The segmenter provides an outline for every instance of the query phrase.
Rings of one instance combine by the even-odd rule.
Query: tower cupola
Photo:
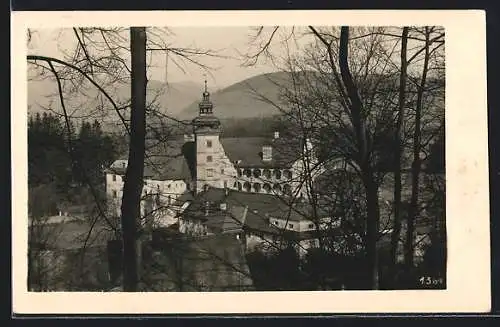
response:
[[[200,116],[211,115],[213,114],[213,104],[210,100],[210,94],[208,91],[207,86],[207,82],[205,79],[205,89],[203,93],[202,101],[199,104],[199,114]]]
[[[220,132],[220,122],[218,118],[213,114],[213,108],[214,106],[210,99],[210,94],[207,88],[207,82],[205,79],[205,87],[204,91],[202,95],[202,100],[199,104],[199,115],[192,120],[195,134],[207,133],[211,133],[211,134]]]

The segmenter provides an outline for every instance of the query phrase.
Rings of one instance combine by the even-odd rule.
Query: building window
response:
[[[224,173],[224,169],[222,167],[221,172],[222,176]]]
[[[254,187],[255,192],[260,192],[261,188],[261,184],[259,183],[254,183],[253,187]]]
[[[212,162],[213,160],[212,156],[207,156],[207,162]]]
[[[284,173],[285,178],[287,179],[291,179],[292,177],[292,172],[289,170],[285,170]]]
[[[308,228],[314,228],[314,224],[310,224],[309,223]]]
[[[274,172],[275,178],[277,179],[281,179],[281,171],[279,169],[275,169]]]
[[[283,190],[286,195],[290,195],[292,194],[292,190],[290,185],[286,184],[285,183]]]
[[[241,182],[238,182],[237,185],[238,190],[241,191],[242,190],[242,186]]]
[[[241,177],[242,175],[242,170],[240,169],[238,169],[237,172],[238,177]]]
[[[288,225],[290,229],[293,229],[294,227],[294,225],[292,224],[290,224]]]
[[[245,173],[246,177],[250,178],[252,176],[252,172],[250,168],[249,170],[248,168],[244,170],[244,175]]]
[[[126,162],[122,162],[122,168],[125,168],[126,166]]]
[[[259,169],[254,169],[253,174],[255,178],[259,178],[261,174],[261,170]]]
[[[117,198],[117,191],[115,190],[113,190],[113,198]]]
[[[225,188],[229,187],[228,186],[227,187],[228,183],[227,181],[224,181],[224,188]]]
[[[266,183],[263,185],[263,190],[264,188],[265,192],[269,193],[271,191],[271,187],[270,184]]]
[[[264,169],[263,174],[266,179],[270,179],[271,177],[271,171],[268,169]]]
[[[281,185],[277,184],[274,184],[273,189],[274,191],[279,192],[281,191]]]
[[[249,192],[251,189],[251,184],[249,182],[245,182],[243,186],[245,190],[245,191]]]
[[[211,140],[207,140],[206,144],[207,148],[211,148],[212,146],[212,141]]]
[[[113,182],[117,181],[116,180],[116,175],[114,174],[113,173],[112,178]]]
[[[207,177],[213,177],[214,175],[214,170],[212,169],[207,169],[206,171]]]

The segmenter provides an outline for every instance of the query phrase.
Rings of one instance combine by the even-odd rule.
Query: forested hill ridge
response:
[[[262,121],[270,122],[288,110],[284,94],[285,89],[291,90],[291,75],[287,72],[273,72],[254,76],[219,90],[211,89],[208,83],[211,100],[214,104],[214,113],[221,121],[227,132],[232,135],[236,129],[240,127],[254,129],[247,125]],[[148,103],[151,107],[148,114],[148,123],[154,125],[158,123],[174,126],[179,125],[180,134],[190,131],[189,122],[198,115],[198,107],[203,90],[203,86],[194,82],[182,82],[165,84],[151,79],[148,83]],[[120,118],[107,99],[94,87],[86,87],[84,91],[73,93],[65,97],[65,104],[74,124],[80,126],[79,121],[98,119],[104,131],[124,132]],[[55,82],[47,78],[41,81],[29,81],[28,86],[28,112],[31,114],[50,110],[61,116],[62,112]],[[113,89],[113,86],[108,87],[110,95],[119,106],[127,106],[131,86],[123,83]],[[305,79],[309,83],[318,83],[324,87],[325,78],[307,70]],[[393,75],[382,78],[387,87],[397,90],[398,76]],[[364,84],[373,85],[378,83],[371,83],[373,79],[378,80],[381,76],[365,79]],[[437,80],[429,79],[428,84],[436,84]],[[361,91],[366,91],[366,85],[360,84]],[[128,109],[120,112],[127,118]],[[256,133],[250,131],[242,134],[252,134]],[[443,110],[445,106],[438,106]]]
[[[109,100],[96,88],[90,85],[78,86],[78,91],[68,83],[64,87],[64,96],[65,106],[68,114],[76,125],[80,125],[81,121],[98,119],[101,123],[103,130],[108,131],[118,131],[121,127],[121,120]],[[190,81],[165,84],[165,83],[153,80],[149,80],[147,88],[147,105],[158,113],[154,116],[161,117],[171,116],[176,117],[179,111],[200,97],[202,85]],[[28,114],[32,116],[37,113],[49,112],[59,115],[63,114],[56,83],[50,78],[34,80],[28,81]],[[117,83],[117,85],[109,85],[105,89],[109,95],[121,110],[122,115],[127,118],[127,111],[120,108],[128,106],[130,95],[130,86],[126,83]]]
[[[254,76],[219,90],[210,89],[210,82],[208,86],[215,106],[215,113],[222,120],[230,120],[244,118],[258,118],[274,116],[281,113],[274,105],[264,100],[264,98],[276,104],[280,102],[280,93],[288,74],[284,72],[278,72]],[[154,109],[159,112],[159,118],[168,116],[180,120],[190,120],[198,114],[198,106],[203,90],[202,84],[191,82],[182,82],[166,84],[155,80],[149,80],[147,93],[148,103],[153,105]],[[67,85],[66,89],[65,105],[69,115],[76,120],[100,119],[104,130],[114,129],[119,126],[120,120],[114,109],[107,99],[94,87],[86,87],[77,92],[71,91],[71,85]],[[57,114],[62,114],[61,106],[56,84],[51,78],[45,78],[41,80],[29,80],[28,85],[28,113],[31,115],[37,112],[51,111]],[[124,83],[109,87],[105,89],[119,106],[126,105],[129,97],[130,86]]]
[[[214,104],[214,112],[218,118],[223,119],[253,118],[273,116],[282,113],[275,105],[281,105],[281,94],[282,88],[286,85],[289,80],[289,73],[283,72],[275,72],[254,76],[231,85],[215,92],[209,89],[211,93],[211,100]],[[194,118],[198,112],[198,99],[179,112],[179,118],[184,119]]]

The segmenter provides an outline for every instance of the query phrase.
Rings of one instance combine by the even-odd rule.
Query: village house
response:
[[[189,203],[179,219],[179,232],[191,235],[211,235],[219,233],[232,234],[241,241],[247,253],[257,249],[267,252],[281,249],[288,246],[294,247],[301,256],[305,255],[308,249],[319,246],[319,235],[315,232],[319,229],[321,231],[339,227],[339,219],[332,219],[324,210],[319,210],[314,218],[311,206],[304,202],[293,204],[287,203],[285,199],[276,195],[246,192],[236,190],[207,187],[194,196],[187,194],[180,198]]]

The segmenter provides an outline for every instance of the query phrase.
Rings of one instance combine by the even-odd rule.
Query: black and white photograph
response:
[[[155,25],[81,25],[44,28],[29,26],[17,35],[25,38],[27,163],[27,240],[25,289],[30,293],[71,292],[246,292],[269,292],[430,291],[447,291],[449,275],[448,160],[445,133],[448,121],[448,31],[444,24],[346,24],[333,20],[328,24],[258,24],[243,26]]]

